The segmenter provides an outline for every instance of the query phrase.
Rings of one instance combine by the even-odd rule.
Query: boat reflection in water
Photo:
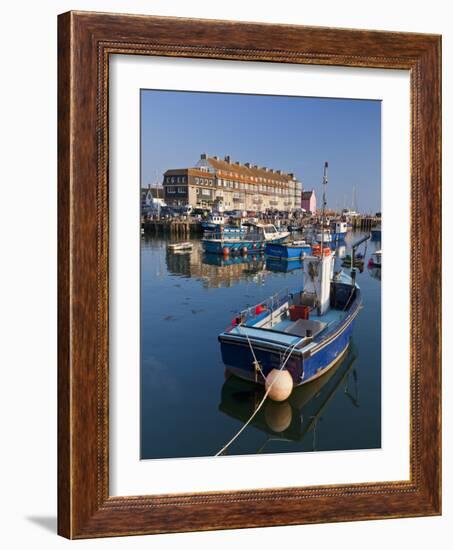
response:
[[[311,432],[312,440],[311,450],[316,451],[316,432],[318,423],[327,409],[335,394],[342,388],[346,399],[350,400],[355,407],[359,407],[357,370],[353,367],[357,356],[352,347],[344,360],[317,379],[294,389],[289,398],[282,402],[276,402],[268,399],[253,419],[250,425],[268,435],[266,441],[257,452],[263,452],[268,441],[281,441],[300,442]],[[237,419],[245,423],[252,415],[264,396],[264,388],[260,385],[240,379],[227,371],[227,378],[222,388],[219,410],[230,417]]]
[[[252,278],[264,271],[264,258],[263,254],[238,255],[230,257],[224,257],[221,255],[205,253],[202,249],[199,242],[194,241],[193,251],[187,252],[183,251],[176,253],[167,249],[166,256],[166,263],[167,269],[170,274],[189,278],[195,278],[202,281],[204,287],[211,288],[231,287],[242,280]]]
[[[369,274],[371,277],[380,281],[381,279],[381,268],[379,267],[368,267]]]
[[[289,262],[283,259],[271,258],[266,258],[266,269],[269,271],[286,273],[300,269],[303,269],[303,259],[293,260]]]

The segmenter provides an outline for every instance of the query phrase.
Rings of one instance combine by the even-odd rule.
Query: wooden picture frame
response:
[[[58,351],[58,533],[69,538],[80,538],[142,534],[436,515],[441,514],[441,124],[441,38],[435,35],[354,30],[127,15],[71,12],[58,16],[58,155],[59,346]],[[109,58],[110,54],[166,56],[395,69],[410,70],[411,118],[411,213],[410,440],[410,481],[152,496],[116,497],[109,496],[109,406],[108,397],[109,377],[108,174],[108,106]],[[432,201],[429,209],[423,201],[428,192]]]

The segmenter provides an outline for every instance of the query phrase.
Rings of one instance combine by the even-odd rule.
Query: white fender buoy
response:
[[[266,378],[265,385],[266,391],[268,391],[270,387],[269,396],[273,401],[283,401],[288,398],[292,391],[293,387],[293,382],[292,378],[290,374],[286,369],[282,371],[277,369],[273,369]]]

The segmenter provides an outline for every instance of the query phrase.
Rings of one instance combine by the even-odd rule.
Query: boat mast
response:
[[[328,163],[326,160],[324,165],[323,182],[323,190],[322,209],[321,232],[321,239],[320,274],[320,279],[321,301],[318,307],[318,313],[321,314],[322,304],[323,275],[324,267],[324,241],[325,211],[327,202],[326,201],[326,189],[328,180],[327,175]]]
[[[323,182],[323,193],[322,212],[322,216],[321,239],[321,254],[323,257],[324,253],[324,236],[325,216],[325,209],[327,204],[326,199],[326,189],[328,181],[327,175],[328,163],[326,160],[324,165]]]

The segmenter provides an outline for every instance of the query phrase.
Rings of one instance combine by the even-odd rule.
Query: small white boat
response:
[[[181,251],[186,250],[188,251],[193,249],[193,243],[189,242],[179,242],[181,243],[177,243],[169,244],[168,247],[171,251]]]

